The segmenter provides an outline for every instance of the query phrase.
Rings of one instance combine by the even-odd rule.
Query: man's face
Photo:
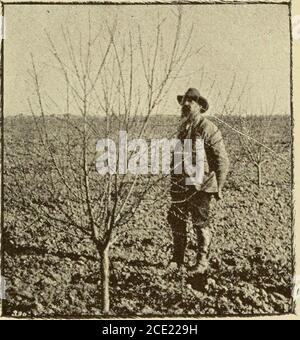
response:
[[[184,117],[188,117],[193,118],[198,114],[200,113],[200,107],[197,102],[190,98],[185,98],[182,104],[182,116]]]

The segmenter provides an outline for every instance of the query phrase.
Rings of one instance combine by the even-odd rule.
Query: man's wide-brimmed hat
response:
[[[179,104],[183,104],[184,103],[186,99],[191,99],[198,103],[199,106],[201,106],[201,113],[205,113],[209,108],[209,106],[208,102],[205,98],[201,96],[198,90],[194,88],[190,88],[185,94],[186,95],[178,95],[177,98]]]

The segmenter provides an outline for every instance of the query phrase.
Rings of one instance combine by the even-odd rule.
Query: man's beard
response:
[[[182,118],[187,118],[185,119],[191,120],[195,119],[198,115],[199,113],[200,115],[200,110],[194,111],[196,110],[192,110],[189,108],[184,108],[183,106],[181,113],[182,111]]]
[[[191,109],[188,107],[182,107],[182,111],[181,109],[182,114],[182,118],[187,118],[191,116]]]

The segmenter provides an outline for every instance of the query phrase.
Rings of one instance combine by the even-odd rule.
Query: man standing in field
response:
[[[173,170],[171,181],[172,179],[171,190],[172,204],[168,214],[168,222],[172,229],[174,245],[173,258],[169,266],[172,271],[178,270],[184,263],[184,256],[187,244],[187,218],[191,215],[193,225],[196,231],[198,240],[198,252],[196,264],[190,269],[195,273],[203,274],[207,271],[209,264],[209,249],[211,241],[210,224],[210,210],[211,200],[214,195],[218,201],[222,198],[222,191],[229,169],[229,161],[221,133],[217,127],[202,114],[208,110],[209,106],[207,100],[201,96],[197,89],[190,88],[184,96],[177,96],[177,100],[181,106],[182,118],[182,123],[179,129],[178,137],[182,142],[186,139],[191,139],[193,144],[193,150],[197,139],[201,138],[204,142],[205,157],[204,160],[204,177],[202,183],[191,185],[186,185],[186,174],[176,175]]]

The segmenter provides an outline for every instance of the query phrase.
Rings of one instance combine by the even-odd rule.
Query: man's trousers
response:
[[[187,221],[190,215],[191,217],[193,226],[196,232],[198,240],[198,261],[203,256],[208,256],[211,239],[211,235],[209,226],[210,220],[210,209],[212,194],[204,192],[198,191],[193,187],[191,187],[185,190],[179,190],[172,186],[171,192],[172,204],[168,214],[168,222],[172,230],[174,246],[173,261],[177,262],[180,265],[184,263],[184,256],[187,244]]]

